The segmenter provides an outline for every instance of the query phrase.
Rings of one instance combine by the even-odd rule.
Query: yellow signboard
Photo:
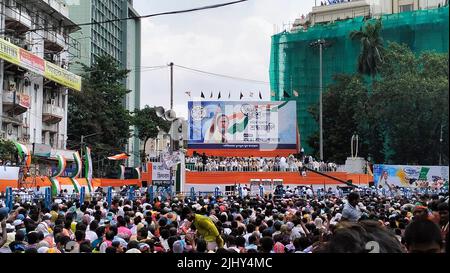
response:
[[[67,87],[77,91],[81,91],[81,77],[52,63],[47,61],[42,58],[15,45],[5,40],[0,38],[0,58],[4,60],[24,68],[30,71],[45,77],[46,78]]]

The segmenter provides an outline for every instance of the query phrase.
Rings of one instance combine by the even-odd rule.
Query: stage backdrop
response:
[[[388,187],[388,184],[392,186],[409,187],[413,188],[431,186],[437,188],[439,188],[449,181],[449,166],[418,166],[396,165],[392,165],[374,164],[374,182],[377,187],[380,185],[384,187]]]
[[[295,149],[297,144],[296,105],[295,101],[272,102],[244,101],[235,102],[231,101],[188,101],[189,116],[188,121],[189,126],[188,133],[188,149]]]

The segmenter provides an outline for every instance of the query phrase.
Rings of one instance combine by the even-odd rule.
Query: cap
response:
[[[18,219],[14,221],[13,224],[14,226],[18,226],[23,224],[23,221]]]

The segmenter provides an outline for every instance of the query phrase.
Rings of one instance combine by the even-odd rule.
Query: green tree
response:
[[[324,94],[323,100],[324,108],[324,134],[325,160],[343,164],[351,152],[350,141],[354,133],[358,134],[360,139],[359,152],[358,156],[367,156],[369,149],[367,142],[364,142],[365,133],[358,130],[359,124],[365,110],[365,104],[361,102],[366,102],[368,94],[364,80],[362,76],[358,74],[352,75],[342,74],[334,75],[334,83],[329,86]],[[309,140],[309,144],[317,152],[319,147],[318,142],[318,134],[314,134]],[[318,120],[318,112],[317,107],[310,109],[310,113]]]
[[[135,136],[144,141],[144,151],[148,140],[151,139],[156,138],[160,130],[160,129],[166,132],[168,132],[170,128],[170,122],[165,120],[161,118],[156,115],[155,107],[150,107],[147,105],[142,109],[135,109],[133,117],[133,124],[136,128]]]
[[[0,139],[0,160],[4,162],[7,161],[12,161],[12,162],[16,161],[17,151],[15,144],[11,141],[6,139]]]
[[[374,24],[368,23],[362,28],[358,31],[352,31],[350,34],[350,38],[354,40],[358,40],[361,45],[361,50],[358,59],[358,72],[364,75],[372,77],[372,82],[379,71],[383,61],[383,40],[380,35],[381,30],[382,26],[381,19],[378,19]]]
[[[85,139],[85,143],[92,148],[92,154],[94,162],[114,153],[123,152],[130,136],[131,115],[124,107],[124,102],[128,91],[124,83],[129,71],[120,68],[117,62],[111,56],[102,56],[97,58],[94,64],[90,67],[83,65],[84,70],[82,92],[74,92],[69,98],[68,137],[68,146],[72,149],[80,149],[80,136],[97,133],[99,134]]]
[[[441,125],[444,125],[443,132],[442,154],[444,162],[448,162],[448,108],[449,104],[448,89],[448,54],[441,54],[426,52],[416,56],[407,46],[391,43],[386,50],[384,63],[380,73],[381,77],[377,84],[371,99],[371,111],[377,121],[379,131],[384,133],[387,140],[385,146],[392,152],[386,156],[387,161],[397,164],[403,164],[408,163],[412,164],[433,165],[438,164],[439,157]]]

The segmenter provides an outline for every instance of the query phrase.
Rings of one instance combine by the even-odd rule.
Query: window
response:
[[[401,5],[400,8],[400,12],[408,12],[413,11],[413,4],[409,4],[407,5]]]

